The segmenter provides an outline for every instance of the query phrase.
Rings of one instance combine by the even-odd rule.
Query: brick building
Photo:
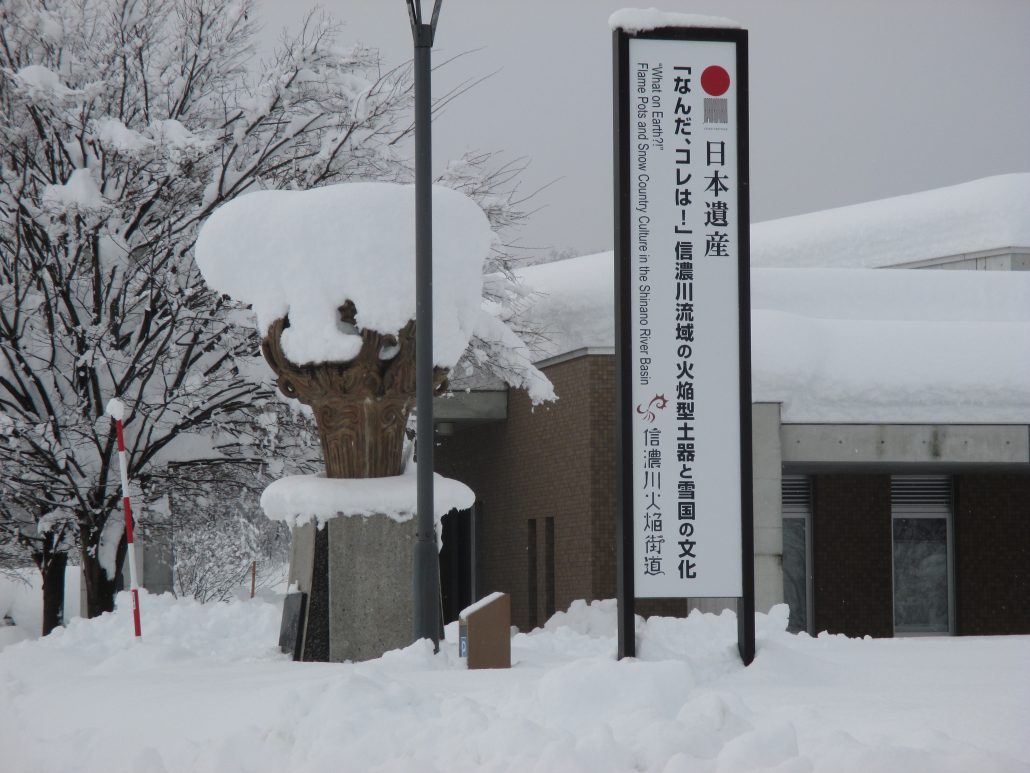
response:
[[[786,600],[793,629],[867,635],[1030,633],[1030,272],[1030,218],[1019,202],[1030,201],[1030,175],[1009,175],[945,189],[764,224],[753,227],[752,327],[753,459],[756,606],[761,612]],[[511,593],[513,622],[523,629],[537,626],[576,599],[611,598],[615,593],[615,479],[612,254],[606,253],[525,269],[524,282],[542,292],[529,320],[551,339],[538,362],[560,399],[534,408],[523,393],[488,384],[439,404],[438,471],[468,483],[478,494],[474,511],[447,516],[442,560],[445,609],[449,620],[463,604],[496,589]],[[728,605],[725,599],[638,602],[638,614],[681,614],[691,606],[714,611]],[[881,268],[982,269],[975,271],[885,271]]]

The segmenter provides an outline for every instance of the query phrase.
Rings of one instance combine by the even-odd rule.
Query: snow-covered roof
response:
[[[517,274],[526,287],[537,294],[528,313],[528,323],[543,335],[544,340],[539,347],[543,359],[590,347],[612,347],[614,342],[613,313],[613,252],[577,257],[533,266],[520,270]]]
[[[752,384],[754,401],[782,402],[784,422],[1030,423],[1030,272],[888,271],[853,269],[757,269],[752,271]],[[546,354],[552,356],[587,347],[613,347],[613,253],[608,252],[522,269],[521,280],[542,294],[530,313],[532,322],[551,337]]]
[[[751,229],[751,264],[757,267],[811,267],[868,268],[890,266],[1009,247],[1030,247],[1030,173],[1017,173],[984,178],[953,186],[754,224]]]

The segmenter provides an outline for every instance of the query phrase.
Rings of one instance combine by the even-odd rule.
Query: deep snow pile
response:
[[[294,664],[275,651],[280,605],[263,600],[208,605],[144,595],[144,639],[133,642],[129,596],[122,594],[117,612],[92,621],[78,620],[46,639],[12,645],[0,653],[0,746],[3,770],[23,772],[61,770],[148,773],[298,771],[747,771],[1030,771],[1030,637],[851,640],[838,636],[798,637],[785,633],[786,607],[758,617],[758,656],[747,670],[737,660],[732,613],[638,622],[639,660],[615,661],[615,603],[574,604],[568,613],[559,613],[542,630],[514,636],[512,670],[466,672],[456,654],[453,624],[438,656],[423,642],[363,664]]]

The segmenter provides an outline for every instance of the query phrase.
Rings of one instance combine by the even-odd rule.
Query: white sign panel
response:
[[[742,597],[740,372],[739,239],[738,171],[736,46],[731,42],[634,38],[629,41],[629,144],[629,224],[629,257],[630,333],[623,366],[631,368],[631,420],[623,431],[631,434],[632,487],[634,597]]]

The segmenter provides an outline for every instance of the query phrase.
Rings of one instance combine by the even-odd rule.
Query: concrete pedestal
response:
[[[308,595],[307,614],[302,627],[301,659],[307,661],[357,661],[375,658],[390,650],[411,644],[413,592],[412,588],[413,550],[416,537],[414,519],[400,524],[384,515],[366,517],[336,517],[320,530],[312,524],[294,528],[289,581]]]

